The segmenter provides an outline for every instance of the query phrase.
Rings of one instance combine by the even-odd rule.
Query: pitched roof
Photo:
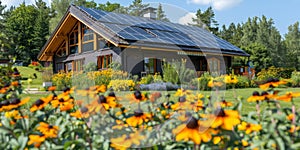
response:
[[[205,53],[218,53],[243,56],[250,56],[248,54],[239,48],[220,38],[206,30],[195,26],[182,25],[180,24],[149,19],[148,18],[132,16],[124,14],[120,14],[112,12],[108,12],[79,6],[71,5],[67,12],[105,38],[117,46],[122,45],[133,45],[149,47],[180,49],[192,51],[199,51]],[[39,55],[39,58],[44,49],[44,47]]]

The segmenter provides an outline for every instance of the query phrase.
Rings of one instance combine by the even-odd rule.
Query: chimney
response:
[[[151,19],[156,20],[156,11],[157,9],[152,7],[148,7],[146,8],[142,11],[143,17]]]

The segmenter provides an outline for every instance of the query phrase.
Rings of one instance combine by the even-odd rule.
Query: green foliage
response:
[[[42,71],[42,81],[45,82],[51,82],[52,81],[53,71],[53,66],[51,65],[47,66],[49,67],[44,67]]]
[[[238,82],[235,84],[235,88],[249,88],[251,86],[251,82],[248,77],[244,76],[242,76],[238,75],[237,78]]]
[[[110,88],[111,88],[115,91],[123,91],[134,90],[134,88],[135,84],[133,80],[111,80],[107,87]]]
[[[215,19],[215,14],[212,8],[213,7],[208,7],[203,13],[199,8],[196,13],[196,18],[192,18],[194,24],[191,24],[202,28],[204,28],[210,31],[215,34],[217,34],[218,30],[218,28],[217,26],[219,25]]]
[[[287,50],[286,54],[287,58],[286,63],[285,65],[288,67],[296,67],[297,70],[299,70],[300,68],[299,64],[299,60],[298,56],[300,55],[300,35],[299,22],[297,22],[294,24],[289,26],[288,28],[288,32],[285,36],[285,40],[284,42]]]
[[[149,84],[153,82],[153,75],[149,74],[141,78],[139,82],[137,83],[142,84]]]
[[[172,64],[164,63],[163,65],[163,69],[162,69],[164,74],[163,75],[163,80],[166,82],[170,82],[174,84],[177,84],[179,80],[179,78],[178,74]]]
[[[159,3],[157,10],[157,15],[156,19],[158,20],[170,22],[170,20],[166,17],[165,12],[164,12],[161,4]]]
[[[89,72],[98,70],[97,69],[97,64],[93,62],[91,62],[85,65],[84,66],[84,72]]]
[[[209,72],[205,72],[198,78],[196,78],[192,80],[192,85],[196,86],[198,90],[204,91],[205,90],[209,90],[212,88],[208,87],[208,83],[211,79],[212,77]]]
[[[292,77],[292,72],[296,70],[292,68],[277,68],[273,66],[266,69],[262,69],[257,75],[257,79],[260,81],[264,81],[268,79],[269,78],[279,78],[277,79],[281,78],[288,79]]]
[[[293,72],[292,73],[291,78],[292,86],[295,87],[300,87],[300,72],[295,71]]]
[[[142,0],[133,0],[132,4],[130,4],[129,8],[128,6],[129,14],[133,16],[138,16],[142,17],[143,15],[142,11],[146,8],[149,7],[149,4],[143,4]]]

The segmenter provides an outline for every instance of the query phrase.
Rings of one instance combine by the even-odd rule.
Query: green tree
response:
[[[159,3],[157,10],[157,18],[156,19],[158,20],[165,21],[169,22],[170,20],[166,17],[165,12],[164,12],[161,4]]]
[[[52,0],[51,7],[51,8],[55,13],[53,17],[52,19],[51,17],[50,24],[50,32],[52,33],[58,24],[68,8],[72,1],[73,0]]]
[[[142,0],[134,0],[131,5],[130,5],[128,9],[129,9],[129,14],[133,16],[141,16],[142,18],[143,14],[144,13],[142,13],[145,8],[149,7],[149,4],[144,4],[143,5]]]
[[[196,13],[196,18],[192,18],[193,23],[192,25],[207,29],[208,30],[215,34],[219,33],[218,32],[218,25],[219,25],[215,19],[215,14],[213,10],[212,11],[212,7],[208,7],[203,13],[201,10],[202,9],[198,9]]]
[[[121,5],[117,3],[111,3],[108,1],[104,4],[98,4],[97,10],[98,9],[103,10],[109,12],[118,11],[116,10],[120,9]]]
[[[256,43],[252,43],[245,47],[242,47],[245,51],[251,55],[250,58],[250,59],[253,63],[255,67],[255,70],[259,72],[260,71],[264,68],[268,68],[268,67],[272,66],[272,64],[270,54],[266,47],[262,44],[255,42]]]
[[[13,41],[10,46],[10,50],[9,51],[11,55],[16,56],[18,60],[22,60],[26,62],[30,62],[30,60],[35,60],[38,53],[38,52],[31,50],[35,49],[34,40],[34,28],[36,20],[36,16],[40,15],[39,14],[37,10],[34,6],[31,5],[27,6],[23,3],[18,7],[14,10],[11,13],[7,19],[6,31],[7,33],[8,38]]]
[[[285,40],[284,42],[287,49],[287,54],[288,60],[287,58],[287,63],[286,65],[290,67],[294,66],[298,70],[300,69],[299,62],[299,57],[298,59],[300,52],[300,38],[299,21],[288,27],[288,32],[285,36]]]
[[[37,0],[35,5],[38,12],[37,12],[38,14],[35,21],[33,33],[33,47],[32,52],[31,50],[33,56],[31,56],[31,58],[36,56],[36,54],[38,54],[42,47],[46,42],[49,35],[49,23],[53,13],[52,14],[51,10],[46,4],[43,0]]]

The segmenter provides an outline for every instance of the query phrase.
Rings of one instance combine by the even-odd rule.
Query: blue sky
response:
[[[216,19],[220,25],[226,24],[227,25],[232,22],[237,23],[246,22],[248,17],[259,16],[265,15],[266,17],[274,19],[275,25],[281,33],[282,35],[286,33],[288,26],[300,20],[300,10],[299,8],[300,4],[300,0],[290,0],[286,1],[280,0],[161,0],[157,1],[153,0],[143,0],[144,3],[150,3],[154,6],[157,6],[158,3],[162,3],[167,15],[173,22],[177,22],[186,23],[191,17],[191,15],[197,11],[197,9],[205,10],[207,7],[212,6],[214,10],[216,15]],[[17,5],[23,1],[23,0],[0,0],[7,5]],[[121,4],[127,6],[133,1],[131,0],[108,0],[111,2],[116,2]],[[107,0],[93,0],[97,3],[105,3]],[[25,0],[27,4],[34,2],[34,0]],[[51,0],[44,0],[50,4]]]

